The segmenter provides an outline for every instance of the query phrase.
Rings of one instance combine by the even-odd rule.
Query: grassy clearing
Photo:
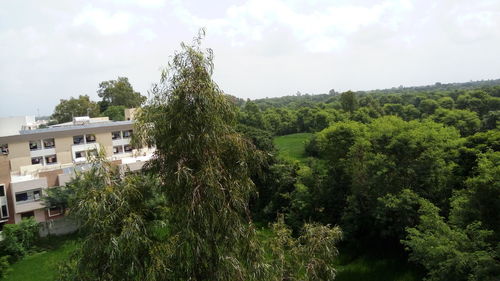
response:
[[[296,133],[298,134],[293,134],[282,136],[277,137],[274,139],[274,143],[279,150],[279,155],[286,159],[293,160],[304,161],[308,158],[305,153],[305,145],[306,141],[312,137],[312,133]]]
[[[391,258],[376,258],[363,256],[350,261],[345,264],[341,264],[336,267],[337,271],[337,276],[336,281],[353,281],[357,280],[370,281],[415,281],[422,280],[422,278],[418,272],[404,261],[399,259]]]
[[[67,259],[72,251],[76,248],[77,244],[75,235],[70,236],[52,237],[43,241],[40,246],[41,250],[33,254],[27,256],[12,265],[8,274],[2,281],[51,281],[56,280],[56,276],[59,263]]]

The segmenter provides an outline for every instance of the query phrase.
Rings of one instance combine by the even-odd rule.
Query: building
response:
[[[87,159],[92,155],[97,154],[100,149],[104,149],[107,158],[122,169],[132,171],[141,169],[143,164],[150,158],[154,150],[149,148],[136,149],[130,143],[133,132],[133,121],[119,121],[115,122],[103,119],[97,119],[85,117],[78,117],[72,122],[50,128],[29,130],[21,130],[16,134],[0,137],[0,224],[19,222],[22,218],[33,217],[39,222],[43,222],[61,217],[64,210],[56,208],[49,209],[45,207],[41,198],[46,189],[56,186],[63,186],[74,176],[76,171],[84,170],[89,167]]]
[[[6,117],[0,118],[0,137],[5,136],[11,135],[18,134],[20,130],[29,130],[38,128],[38,124],[35,119],[35,116],[18,116],[16,117]]]

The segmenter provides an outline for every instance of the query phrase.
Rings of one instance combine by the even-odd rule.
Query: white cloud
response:
[[[195,15],[185,8],[180,1],[173,2],[175,12],[180,19],[194,28],[204,26],[213,32],[229,37],[233,45],[243,45],[249,41],[257,41],[262,39],[264,34],[270,29],[277,26],[282,26],[288,28],[307,50],[313,52],[326,52],[339,49],[345,46],[348,36],[358,31],[366,26],[378,24],[389,30],[398,29],[400,22],[404,20],[406,12],[412,11],[412,3],[408,0],[384,1],[372,6],[359,6],[353,5],[329,6],[309,12],[302,12],[300,6],[295,6],[282,0],[251,0],[239,5],[233,5],[227,9],[224,17],[214,18],[205,18]]]
[[[122,11],[112,14],[102,9],[90,7],[86,7],[74,20],[73,24],[77,26],[88,25],[95,27],[102,35],[118,34],[127,32],[130,28],[134,20],[134,16],[132,14]]]
[[[165,6],[165,5],[167,1],[165,0],[120,0],[115,2],[122,3],[131,3],[138,6],[149,8],[156,8]]]

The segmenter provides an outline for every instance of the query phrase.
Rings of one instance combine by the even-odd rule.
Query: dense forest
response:
[[[498,80],[471,83],[435,85],[426,87],[400,88],[367,92],[349,92],[318,95],[299,95],[249,101],[237,100],[239,130],[251,139],[259,149],[268,152],[269,157],[264,174],[255,174],[254,179],[259,189],[259,197],[254,199],[252,207],[256,221],[272,221],[277,214],[284,214],[286,223],[296,230],[305,222],[318,222],[339,225],[344,233],[344,243],[350,245],[349,249],[361,252],[371,249],[401,252],[403,257],[420,266],[427,276],[425,280],[500,280],[500,88]],[[306,158],[298,162],[278,156],[271,138],[276,136],[305,132],[313,134],[306,142]]]

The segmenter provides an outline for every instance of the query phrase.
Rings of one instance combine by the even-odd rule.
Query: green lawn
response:
[[[61,262],[68,258],[69,254],[76,248],[76,240],[75,236],[64,236],[62,237],[53,237],[42,242],[40,251],[36,253],[27,256],[12,265],[8,274],[2,281],[51,281],[56,280],[57,269],[60,262]]]
[[[296,133],[298,134],[293,134],[282,136],[277,137],[274,139],[274,143],[279,150],[279,155],[285,159],[303,161],[307,158],[305,152],[305,145],[306,141],[312,137],[312,133]]]

